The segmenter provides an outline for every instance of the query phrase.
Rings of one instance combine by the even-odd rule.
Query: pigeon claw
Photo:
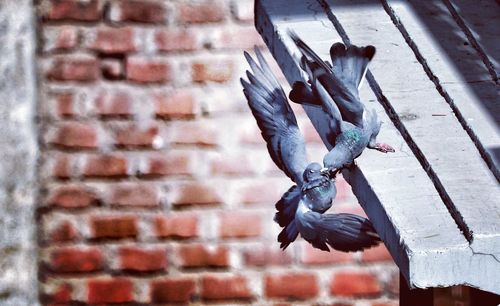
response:
[[[391,152],[395,152],[395,149],[393,148],[389,144],[381,143],[377,143],[376,145],[375,143],[374,149],[375,149],[381,152],[386,153]]]

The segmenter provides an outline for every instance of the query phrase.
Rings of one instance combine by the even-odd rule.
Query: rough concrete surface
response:
[[[35,211],[37,146],[34,120],[36,95],[35,86],[34,56],[35,42],[32,0],[1,0],[0,5],[0,159],[0,305],[37,305],[36,270],[36,248],[34,212]]]

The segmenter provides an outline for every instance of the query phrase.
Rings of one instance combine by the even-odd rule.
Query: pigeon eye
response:
[[[315,171],[311,169],[310,171],[309,169],[309,173],[313,173]]]

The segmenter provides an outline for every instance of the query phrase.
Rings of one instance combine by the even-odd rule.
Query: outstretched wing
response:
[[[260,51],[257,47],[255,50],[258,60],[257,64],[246,51],[245,56],[250,66],[253,73],[247,71],[248,82],[242,79],[243,91],[248,101],[248,103],[260,129],[263,137],[266,142],[269,153],[276,165],[288,176],[300,186],[303,181],[302,174],[307,165],[307,158],[304,140],[299,130],[295,116],[288,102],[285,94]]]
[[[295,219],[305,226],[299,226],[301,235],[315,247],[327,251],[326,243],[334,249],[346,252],[357,251],[377,245],[381,241],[369,220],[360,216],[345,213],[337,214],[321,214],[310,211]]]

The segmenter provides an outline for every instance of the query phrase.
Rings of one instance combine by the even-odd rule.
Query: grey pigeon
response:
[[[329,119],[331,133],[328,140],[333,147],[323,160],[324,166],[332,171],[336,171],[350,165],[363,151],[366,147],[384,152],[394,152],[393,148],[389,145],[375,142],[381,125],[374,110],[368,111],[360,100],[358,89],[365,75],[368,64],[375,54],[374,46],[360,47],[352,45],[348,47],[341,43],[334,43],[330,50],[332,65],[324,61],[294,33],[290,31],[290,35],[302,54],[301,67],[309,74],[310,85],[300,81],[293,84],[290,98],[293,102],[318,106],[322,107]]]
[[[287,100],[286,96],[260,51],[256,48],[256,54],[259,64],[255,62],[249,54],[245,52],[245,56],[251,67],[253,74],[247,70],[247,75],[249,82],[242,79],[243,91],[265,141],[270,155],[277,166],[296,183],[282,197],[276,204],[277,212],[274,220],[284,228],[277,238],[283,249],[295,240],[299,232],[305,231],[303,235],[315,246],[324,250],[329,250],[325,243],[339,250],[354,251],[369,247],[377,243],[379,239],[369,221],[364,218],[348,214],[342,214],[334,216],[321,214],[331,207],[336,194],[335,184],[317,163],[308,164],[304,140],[299,130],[295,116]],[[317,229],[317,235],[313,237],[311,233]],[[308,208],[298,210],[299,206]]]

